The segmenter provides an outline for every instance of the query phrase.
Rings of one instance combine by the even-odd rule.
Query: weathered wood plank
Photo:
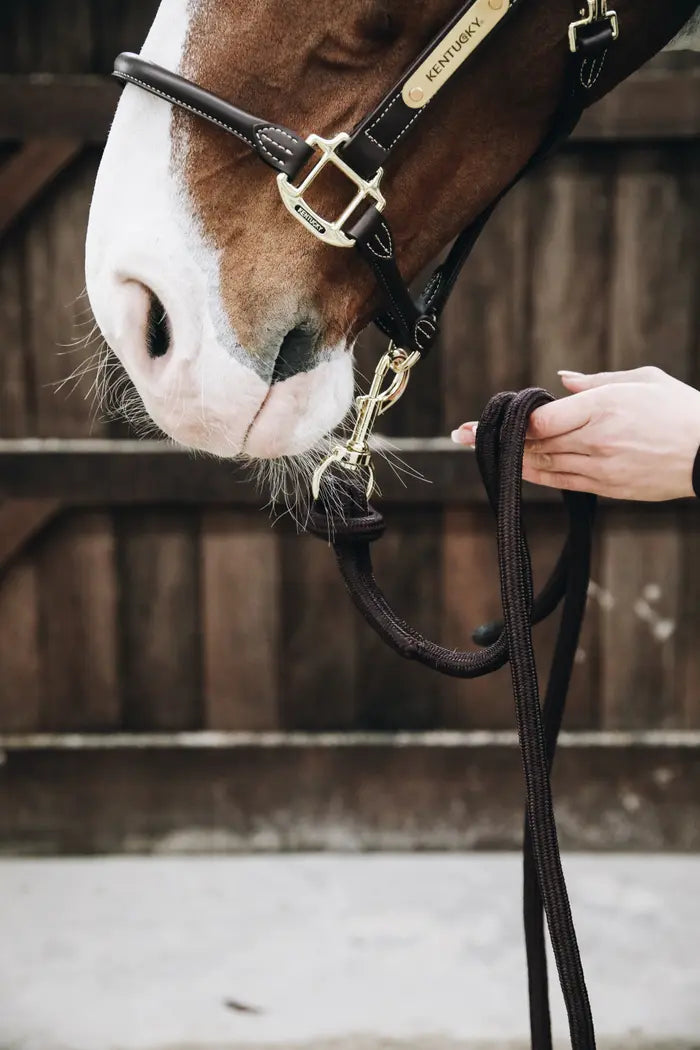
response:
[[[700,529],[695,521],[683,520],[680,526],[683,530],[682,551],[682,588],[677,644],[679,652],[676,690],[682,710],[679,720],[690,729],[700,727],[700,627]],[[683,217],[690,225],[689,233],[692,243],[700,245],[700,146],[696,146],[680,177],[683,197],[688,205]],[[691,349],[691,357],[687,379],[695,388],[700,388],[700,356],[698,352],[698,334]],[[695,289],[700,288],[700,252],[696,250],[694,260],[686,260],[689,270],[690,286]]]
[[[477,419],[488,401],[497,391],[518,389],[527,385],[530,371],[526,306],[529,276],[529,263],[527,255],[527,230],[529,203],[529,186],[521,183],[503,201],[488,224],[443,315],[442,328],[445,359],[443,370],[443,426],[447,432],[466,420]]]
[[[600,610],[596,580],[599,572],[595,552],[592,567],[592,586],[575,661],[567,702],[564,724],[568,729],[595,729],[600,724],[599,689],[600,662],[599,657]],[[541,588],[550,573],[561,548],[565,532],[566,515],[563,510],[555,514],[542,508],[537,508],[527,515],[527,528],[536,589]],[[540,685],[543,694],[548,675],[560,620],[560,610],[533,630],[539,671]]]
[[[54,599],[47,631],[43,622],[41,564],[42,541],[29,556],[18,558],[0,583],[0,663],[3,695],[0,704],[3,723],[46,728],[83,724],[79,721],[52,721],[45,716],[61,686],[52,676],[61,668],[60,662],[44,663],[47,644],[50,650],[61,625],[69,622],[76,611],[70,599],[71,578],[54,593],[50,584],[44,596]],[[2,342],[0,385],[0,432],[8,436],[36,433],[37,381],[32,362],[32,331],[29,314],[27,222],[22,221],[3,238],[0,250],[6,268],[0,291],[0,335]],[[48,67],[63,72],[78,68],[89,45],[85,0],[69,0],[59,5],[40,0],[34,4],[3,4],[0,37],[0,67],[21,74]],[[46,161],[36,149],[22,159],[34,159],[46,170]],[[28,183],[37,188],[32,170],[24,172]],[[87,689],[101,688],[101,681],[92,677]],[[80,646],[73,649],[79,660]],[[73,682],[64,683],[70,691]],[[63,159],[54,153],[54,161]],[[18,171],[16,158],[12,167]]]
[[[551,390],[557,396],[564,393],[557,372],[565,368],[587,372],[601,371],[605,360],[605,346],[608,335],[608,315],[603,306],[608,300],[611,266],[610,249],[614,216],[614,201],[609,189],[615,184],[616,156],[605,151],[582,157],[558,156],[534,176],[529,203],[528,265],[531,276],[530,311],[531,383]]]
[[[42,73],[31,73],[27,75],[0,75],[0,140],[17,141],[33,138],[49,139],[53,138],[76,139],[86,144],[101,145],[105,142],[119,97],[118,83],[105,77]]]
[[[0,580],[0,730],[7,732],[26,732],[39,731],[42,727],[41,715],[44,680],[42,672],[39,630],[38,595],[38,578],[34,560],[27,556],[17,559]]]
[[[55,74],[86,72],[90,67],[91,39],[91,0],[63,0],[59,5],[50,0],[33,0],[29,3],[16,3],[3,6],[3,31],[0,35],[0,67],[3,71],[27,73],[45,69]]]
[[[92,505],[131,503],[190,505],[205,503],[243,507],[260,507],[265,500],[258,489],[233,462],[194,457],[167,444],[147,441],[54,440],[0,441],[0,498],[58,498],[69,504]],[[485,500],[475,459],[472,453],[456,448],[448,438],[431,439],[393,439],[392,446],[416,477],[399,477],[379,461],[378,468],[383,505],[433,506],[448,501],[462,506]],[[528,487],[527,499],[551,504],[560,500],[557,494],[541,488]]]
[[[476,648],[471,638],[474,629],[501,617],[501,607],[497,565],[497,555],[493,516],[487,507],[465,510],[448,510],[445,515],[444,547],[442,568],[443,606],[440,640],[445,644],[461,648]],[[438,683],[441,698],[438,725],[456,729],[507,729],[513,726],[514,714],[509,671],[507,667],[494,674],[470,681],[446,680]]]
[[[93,0],[93,36],[94,46],[93,59],[95,68],[102,73],[111,74],[115,56],[122,51],[139,51],[146,37],[148,30],[154,19],[159,5],[158,0]]]
[[[356,723],[358,656],[356,634],[357,614],[345,591],[332,550],[315,538],[298,535],[291,530],[281,538],[281,622],[279,635],[280,725],[287,730],[335,730],[352,728]]]
[[[49,185],[59,173],[69,166],[82,150],[82,143],[74,139],[49,139],[25,141],[13,155],[0,166],[0,239],[9,228]]]
[[[37,551],[38,587],[40,612],[41,670],[44,682],[41,724],[47,730],[105,731],[119,727],[121,714],[118,684],[116,615],[117,605],[114,540],[111,520],[107,515],[95,512],[81,515],[66,515],[52,527]]]
[[[35,386],[37,431],[39,435],[73,437],[104,433],[105,427],[94,418],[91,388],[96,373],[97,349],[89,337],[93,329],[92,317],[81,294],[84,287],[84,245],[88,211],[95,177],[95,158],[87,155],[55,185],[54,190],[35,205],[25,238],[25,277],[29,360]],[[75,372],[76,380],[69,378]]]
[[[158,510],[122,513],[115,520],[118,566],[119,600],[119,658],[122,701],[122,724],[131,731],[200,729],[203,724],[201,694],[201,654],[197,523],[190,511]]]
[[[20,437],[32,433],[34,424],[34,392],[31,375],[27,366],[25,347],[26,326],[25,289],[23,278],[22,253],[23,247],[19,232],[15,230],[0,242],[0,344],[2,348],[0,355],[0,434],[4,437]]]
[[[696,66],[680,71],[668,69],[645,69],[632,76],[594,106],[587,110],[573,136],[576,142],[598,142],[602,141],[625,142],[696,138],[700,132],[700,69]]]
[[[500,390],[527,387],[530,373],[527,315],[529,275],[527,252],[529,187],[521,184],[499,207],[483,233],[443,319],[443,338],[446,357],[443,375],[444,428],[447,432],[468,419],[478,419],[490,398]],[[442,583],[444,591],[443,636],[456,646],[470,646],[472,629],[498,615],[500,606],[493,519],[486,508],[475,511],[450,511],[445,518]],[[440,724],[470,728],[511,726],[513,717],[508,670],[469,683],[451,679],[438,683],[442,715]],[[462,487],[465,502],[470,503],[466,481],[476,469],[475,457],[465,453]]]
[[[10,562],[20,553],[29,540],[39,533],[60,511],[61,505],[57,500],[13,500],[0,504],[0,578]]]
[[[203,517],[201,543],[202,572],[201,589],[201,611],[204,650],[203,677],[204,724],[209,728],[259,730],[277,728],[280,717],[280,689],[284,689],[285,668],[279,674],[280,628],[280,575],[278,539],[264,515],[254,516],[212,510]]]
[[[57,353],[59,344],[72,345],[76,337],[85,333],[76,324],[80,307],[73,306],[84,285],[84,235],[94,179],[95,158],[87,157],[76,162],[71,172],[58,177],[50,192],[34,204],[30,223],[23,223],[22,252],[26,366],[34,392],[36,432],[51,436],[84,434],[90,432],[90,406],[78,395],[68,402],[55,395],[55,386],[78,364],[74,354],[70,366],[66,357]],[[68,0],[59,6],[48,0],[39,0],[35,3],[10,5],[4,15],[6,29],[0,49],[1,66],[6,70],[24,75],[46,70],[62,75],[82,74],[90,69],[92,52],[92,21],[91,0]],[[43,137],[40,131],[37,136],[21,135],[20,139]],[[77,140],[75,134],[57,138]]]
[[[611,265],[610,248],[614,215],[610,186],[615,184],[616,166],[614,153],[605,151],[582,156],[561,155],[534,176],[531,196],[529,250],[531,279],[530,332],[532,384],[551,390],[557,397],[565,393],[556,374],[562,367],[591,373],[603,370],[608,332],[608,310],[599,307],[608,303]],[[590,728],[599,724],[599,604],[597,582],[598,567],[595,560],[592,568],[593,592],[588,607],[569,697],[566,724],[571,727]],[[548,573],[563,530],[563,515],[559,530],[548,520],[550,512],[542,510],[532,515],[531,540],[534,577],[542,582]],[[536,629],[536,636],[543,670],[552,650],[558,624],[558,615]]]
[[[700,528],[696,522],[688,522],[684,524],[682,544],[682,591],[676,643],[678,650],[676,693],[679,699],[679,723],[690,729],[700,729],[700,571]]]
[[[682,725],[679,709],[679,699],[675,694],[677,650],[675,642],[681,585],[680,538],[673,510],[659,508],[644,520],[634,510],[627,508],[608,512],[602,547],[602,576],[610,605],[601,618],[601,699],[604,724],[612,728],[633,728]]]
[[[382,541],[374,545],[372,553],[376,576],[389,601],[400,617],[410,622],[430,638],[439,640],[441,624],[442,584],[440,569],[442,554],[442,513],[438,507],[407,509],[394,515]],[[389,649],[357,613],[356,624],[358,657],[356,709],[358,727],[369,729],[430,729],[439,725],[440,681],[433,672],[411,661],[406,661]]]
[[[682,380],[688,376],[694,349],[694,278],[697,250],[691,209],[675,166],[670,166],[668,156],[654,151],[636,151],[622,159],[617,185],[610,309],[611,338],[608,368],[626,369],[645,364],[657,364]],[[606,726],[672,725],[683,723],[683,702],[675,692],[678,679],[673,636],[681,607],[681,538],[673,509],[659,509],[640,518],[640,512],[629,509],[610,515],[602,543],[603,571],[601,582],[617,603],[606,619],[601,652],[603,674],[601,696]]]
[[[196,734],[187,737],[135,738],[0,738],[6,759],[0,770],[0,851],[6,854],[319,850],[445,850],[521,848],[523,787],[520,758],[514,733],[315,736]],[[696,850],[700,848],[700,738],[697,734],[564,734],[553,782],[563,848],[602,850]]]
[[[114,542],[110,518],[101,512],[80,519],[65,519],[37,552],[37,563],[42,647],[41,672],[43,676],[42,723],[46,728],[110,729],[121,724],[117,666],[116,597]],[[70,399],[56,395],[56,387],[74,365],[58,352],[58,344],[71,344],[76,333],[76,321],[83,306],[76,303],[83,284],[84,231],[94,175],[94,160],[88,157],[76,163],[73,171],[57,180],[52,193],[43,197],[34,207],[31,224],[24,229],[24,265],[27,359],[35,392],[37,432],[45,435],[90,433],[92,427],[90,402],[76,394]],[[80,35],[82,29],[77,23],[72,29]],[[89,35],[80,40],[89,48]]]
[[[0,440],[0,499],[54,498],[71,505],[89,506],[164,503],[182,506],[206,504],[262,508],[265,499],[256,485],[246,480],[246,472],[238,469],[235,463],[197,457],[162,442],[119,440]],[[474,455],[453,445],[449,438],[423,439],[395,439],[393,444],[410,469],[428,480],[403,483],[380,464],[382,506],[436,506],[447,503],[460,507],[483,505],[484,495]],[[553,490],[527,485],[525,489],[526,502],[540,505],[560,504],[560,495]],[[692,519],[700,510],[694,501],[679,502],[678,511]]]

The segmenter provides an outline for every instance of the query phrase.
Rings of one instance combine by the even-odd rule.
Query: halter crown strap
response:
[[[357,126],[343,152],[344,157],[358,173],[366,176],[381,167],[420,117],[437,93],[448,84],[452,76],[507,17],[521,4],[524,0],[467,0],[459,9],[442,31],[430,42],[380,104]]]

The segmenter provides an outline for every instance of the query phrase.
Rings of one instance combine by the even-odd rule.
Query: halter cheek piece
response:
[[[390,347],[379,363],[368,395],[358,398],[356,424],[348,441],[338,445],[316,471],[310,531],[330,540],[352,599],[375,631],[399,654],[447,675],[471,679],[510,664],[526,788],[524,856],[524,906],[532,1050],[552,1050],[544,924],[545,916],[565,1002],[573,1050],[595,1050],[593,1021],[560,859],[549,778],[579,637],[588,586],[594,498],[584,494],[564,494],[570,524],[567,541],[548,583],[536,598],[521,512],[522,459],[530,414],[552,398],[542,389],[497,395],[487,406],[477,431],[477,459],[495,519],[504,622],[488,625],[473,635],[481,650],[461,652],[432,643],[395,614],[374,578],[370,549],[385,529],[383,519],[367,502],[375,486],[369,439],[376,419],[403,395],[413,367],[435,342],[440,314],[482,229],[507,188],[461,233],[417,300],[413,298],[398,268],[393,235],[384,215],[386,203],[381,187],[384,168],[433,98],[475,51],[528,0],[469,0],[433,40],[374,111],[351,132],[327,139],[314,134],[305,139],[281,124],[256,118],[171,72],[129,53],[118,56],[113,75],[212,123],[242,141],[276,172],[282,204],[306,231],[331,246],[356,249],[374,272],[384,305],[375,322],[391,339]],[[601,72],[608,48],[619,35],[618,19],[605,0],[588,0],[568,27],[569,58],[559,105],[544,141],[511,186],[572,131]],[[315,212],[304,195],[328,164],[338,169],[354,186],[353,200],[334,220]],[[530,629],[564,602],[546,695],[541,706]],[[339,490],[333,512],[319,499],[326,470],[340,466],[350,483]]]

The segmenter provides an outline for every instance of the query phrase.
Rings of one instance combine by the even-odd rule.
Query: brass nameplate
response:
[[[408,107],[418,109],[424,107],[487,37],[507,13],[511,5],[511,0],[477,0],[454,28],[430,54],[406,83],[402,91],[403,100]]]

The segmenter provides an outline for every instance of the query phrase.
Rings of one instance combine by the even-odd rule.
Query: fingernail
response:
[[[559,370],[557,374],[561,377],[566,378],[568,377],[573,378],[579,378],[584,376],[584,373],[576,371],[564,370]]]
[[[453,431],[452,432],[451,437],[453,442],[459,445],[470,446],[475,443],[475,429],[467,425],[463,425],[463,426]]]

